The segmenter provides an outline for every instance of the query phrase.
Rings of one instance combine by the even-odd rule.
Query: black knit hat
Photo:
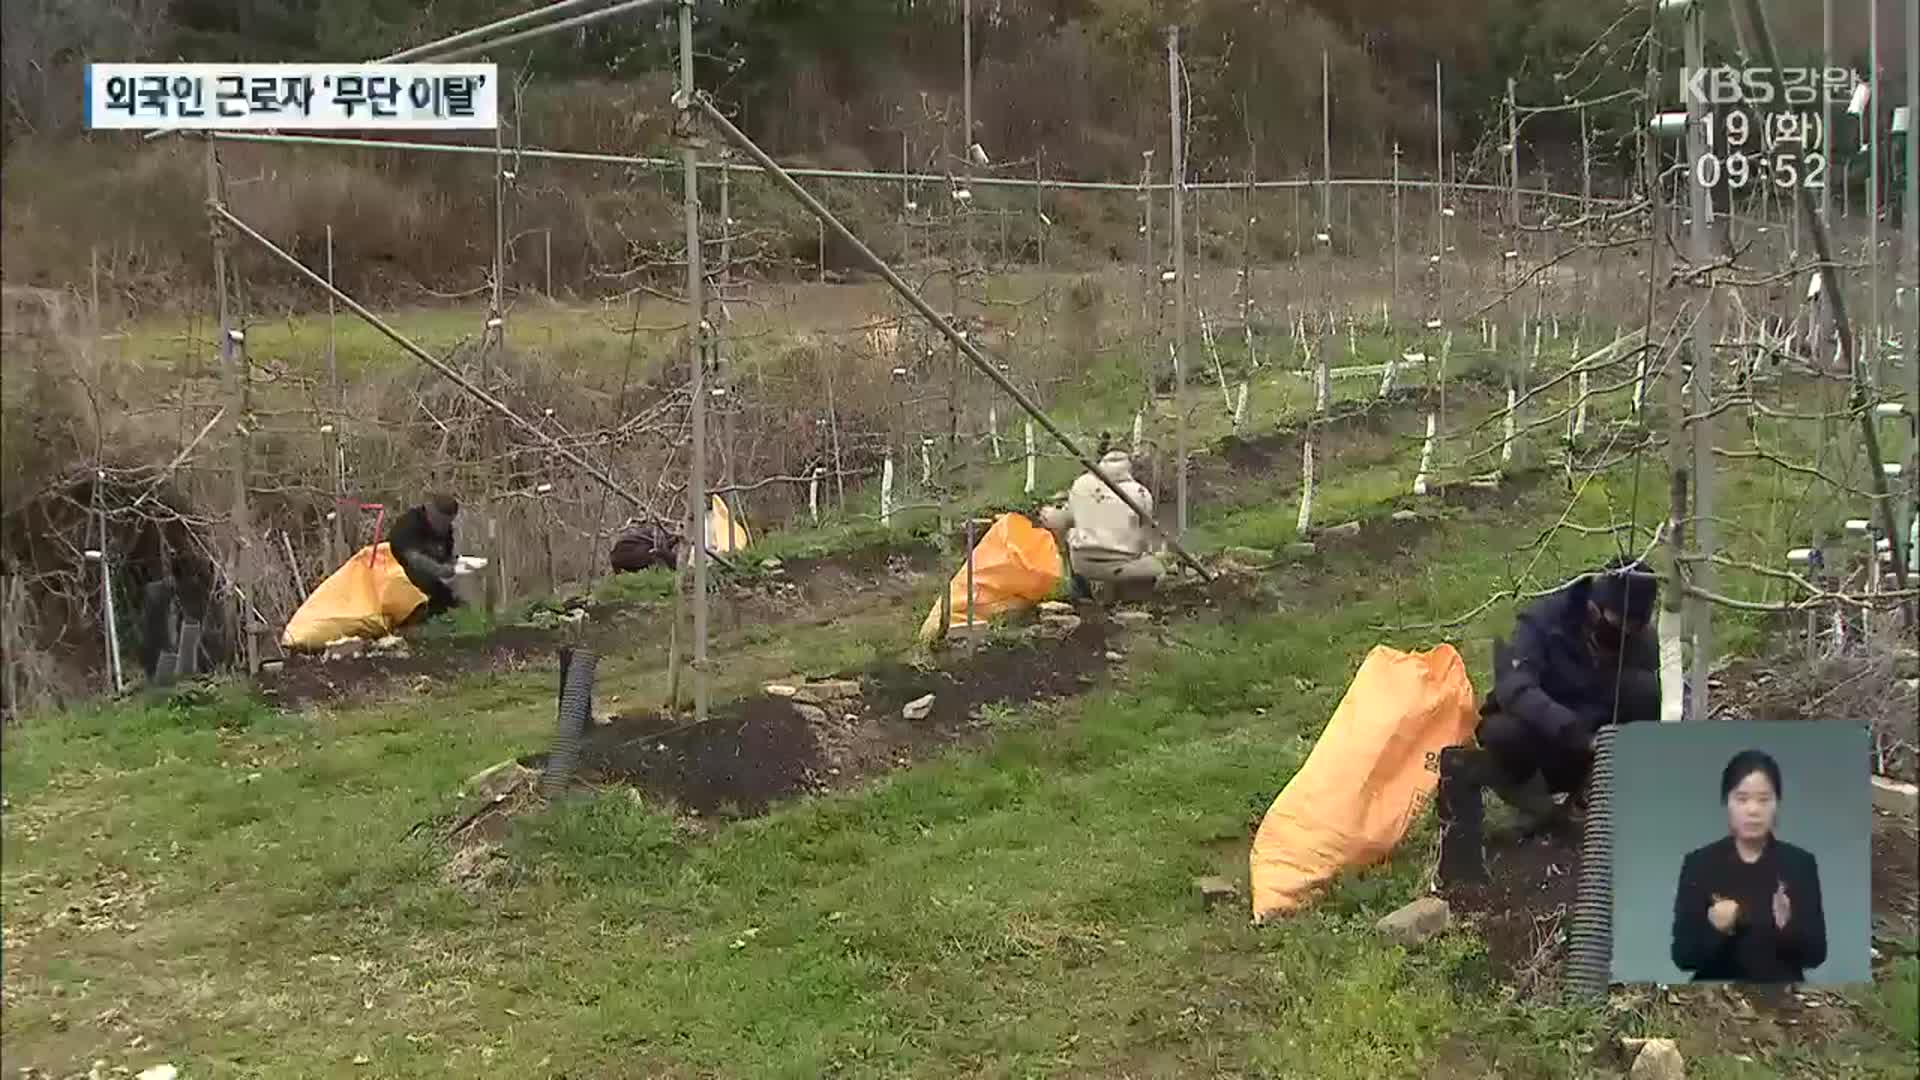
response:
[[[1657,603],[1658,591],[1657,579],[1645,562],[1626,556],[1614,558],[1603,570],[1593,575],[1590,595],[1591,601],[1602,610],[1618,616],[1626,623],[1636,625],[1643,624],[1649,620]]]

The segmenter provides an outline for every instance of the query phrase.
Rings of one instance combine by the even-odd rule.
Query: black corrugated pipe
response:
[[[1588,783],[1587,801],[1566,968],[1565,991],[1571,1001],[1591,1001],[1605,997],[1610,981],[1613,936],[1612,927],[1613,902],[1612,869],[1614,828],[1611,801],[1613,781],[1613,745],[1617,727],[1610,724],[1599,728],[1594,741],[1594,759]]]
[[[578,762],[584,735],[590,723],[593,682],[597,665],[597,656],[592,650],[568,648],[560,652],[561,680],[558,703],[556,735],[548,756],[541,783],[543,793],[551,795],[569,786]]]

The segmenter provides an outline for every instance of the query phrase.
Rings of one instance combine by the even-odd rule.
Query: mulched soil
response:
[[[651,713],[622,716],[589,732],[578,776],[589,785],[629,784],[651,798],[706,817],[756,816],[797,795],[843,789],[952,745],[976,741],[990,732],[986,707],[1074,697],[1100,684],[1129,633],[1150,633],[1173,622],[1229,621],[1282,604],[1368,591],[1373,585],[1339,573],[1295,574],[1278,583],[1249,569],[1228,569],[1207,582],[1175,582],[1133,603],[1077,606],[1080,624],[1069,632],[1036,625],[1020,640],[948,647],[935,668],[891,661],[817,683],[858,684],[858,693],[800,687],[803,697],[794,700],[763,693],[719,706],[704,725]],[[1438,526],[1450,508],[1512,507],[1544,473],[1516,478],[1498,490],[1465,487],[1434,494],[1418,518],[1368,520],[1328,552],[1384,569],[1413,554],[1419,538]],[[901,719],[902,706],[928,693],[936,697],[931,715],[917,722]],[[1148,621],[1128,623],[1127,609],[1148,616]]]
[[[654,714],[621,717],[590,732],[582,753],[579,777],[591,785],[628,784],[654,799],[706,817],[741,817],[762,814],[776,803],[795,796],[852,787],[865,776],[904,766],[948,746],[980,738],[989,729],[988,706],[1031,703],[1076,695],[1096,684],[1107,666],[1113,626],[1089,616],[1071,632],[1055,635],[1042,626],[1030,641],[984,644],[970,651],[960,644],[944,667],[929,670],[894,661],[815,684],[847,683],[858,691],[802,689],[799,700],[762,693],[720,706],[704,725]],[[920,720],[903,719],[903,706],[930,693],[935,697],[930,713]]]
[[[1448,888],[1442,892],[1457,916],[1477,931],[1486,944],[1491,974],[1497,980],[1529,992],[1542,989],[1556,979],[1563,963],[1578,872],[1577,832],[1567,829],[1532,837],[1510,835],[1489,837],[1485,845],[1488,880],[1481,884]]]

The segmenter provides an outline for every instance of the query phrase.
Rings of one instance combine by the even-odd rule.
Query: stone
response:
[[[1105,652],[1104,657],[1108,662],[1115,663],[1119,663],[1124,662],[1125,658],[1124,654],[1112,650]]]
[[[1322,532],[1328,536],[1350,537],[1359,535],[1362,529],[1361,523],[1356,520],[1329,527]]]
[[[1068,615],[1073,614],[1075,609],[1072,604],[1060,601],[1045,601],[1038,605],[1038,611],[1042,616],[1053,615]]]
[[[765,559],[761,564],[762,568],[769,571],[780,571],[783,567],[783,563],[780,559],[774,558]]]
[[[795,713],[808,723],[815,725],[823,725],[827,723],[829,718],[825,710],[816,705],[795,701],[791,706]]]
[[[1153,616],[1150,612],[1138,610],[1121,610],[1114,613],[1112,617],[1114,621],[1124,625],[1136,626],[1152,622]]]
[[[1238,898],[1239,890],[1235,883],[1224,877],[1218,876],[1202,876],[1194,879],[1194,887],[1202,902],[1204,908],[1210,909]]]
[[[367,642],[362,639],[353,638],[336,641],[328,645],[324,654],[324,659],[328,661],[336,661],[356,658],[362,655],[367,649]]]
[[[856,700],[862,696],[861,685],[857,680],[818,680],[806,683],[800,690],[800,696],[806,700],[820,704]]]
[[[766,685],[763,689],[768,696],[785,699],[793,699],[798,695],[799,691],[797,687],[791,685],[774,683]]]
[[[524,773],[530,772],[514,758],[509,758],[485,769],[468,778],[462,786],[463,790],[489,802],[504,795],[518,785]]]
[[[1221,554],[1222,560],[1248,567],[1263,567],[1275,561],[1275,553],[1267,549],[1239,546],[1224,548]]]
[[[1424,943],[1446,929],[1450,922],[1451,913],[1448,903],[1439,897],[1427,896],[1415,900],[1381,919],[1376,925],[1376,929],[1403,945],[1412,946]]]
[[[1288,545],[1285,550],[1287,555],[1294,558],[1309,557],[1317,554],[1317,546],[1312,542],[1296,542]]]
[[[1072,634],[1081,626],[1083,621],[1080,616],[1072,614],[1064,615],[1048,615],[1042,617],[1042,622],[1047,626],[1064,634]]]
[[[388,656],[406,655],[409,651],[406,641],[398,635],[389,634],[373,642],[369,648],[372,654]]]
[[[1418,512],[1410,509],[1403,509],[1392,513],[1392,520],[1396,522],[1410,522],[1419,520],[1421,516]]]
[[[1650,1038],[1645,1040],[1636,1053],[1629,1074],[1631,1080],[1684,1080],[1686,1073],[1684,1060],[1673,1040],[1664,1038]]]
[[[261,668],[263,672],[270,673],[276,673],[282,671],[285,665],[284,661],[280,660],[270,660],[262,663]]]
[[[1920,813],[1920,790],[1915,784],[1876,775],[1871,778],[1873,806],[1887,813],[1911,818]]]
[[[934,694],[928,694],[907,703],[902,710],[903,718],[910,721],[918,721],[927,719],[931,714],[936,698]]]

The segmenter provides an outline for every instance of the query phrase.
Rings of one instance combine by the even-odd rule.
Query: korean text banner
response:
[[[493,129],[497,122],[498,77],[496,64],[145,64],[101,63],[86,67],[85,116],[89,129],[262,130]]]

